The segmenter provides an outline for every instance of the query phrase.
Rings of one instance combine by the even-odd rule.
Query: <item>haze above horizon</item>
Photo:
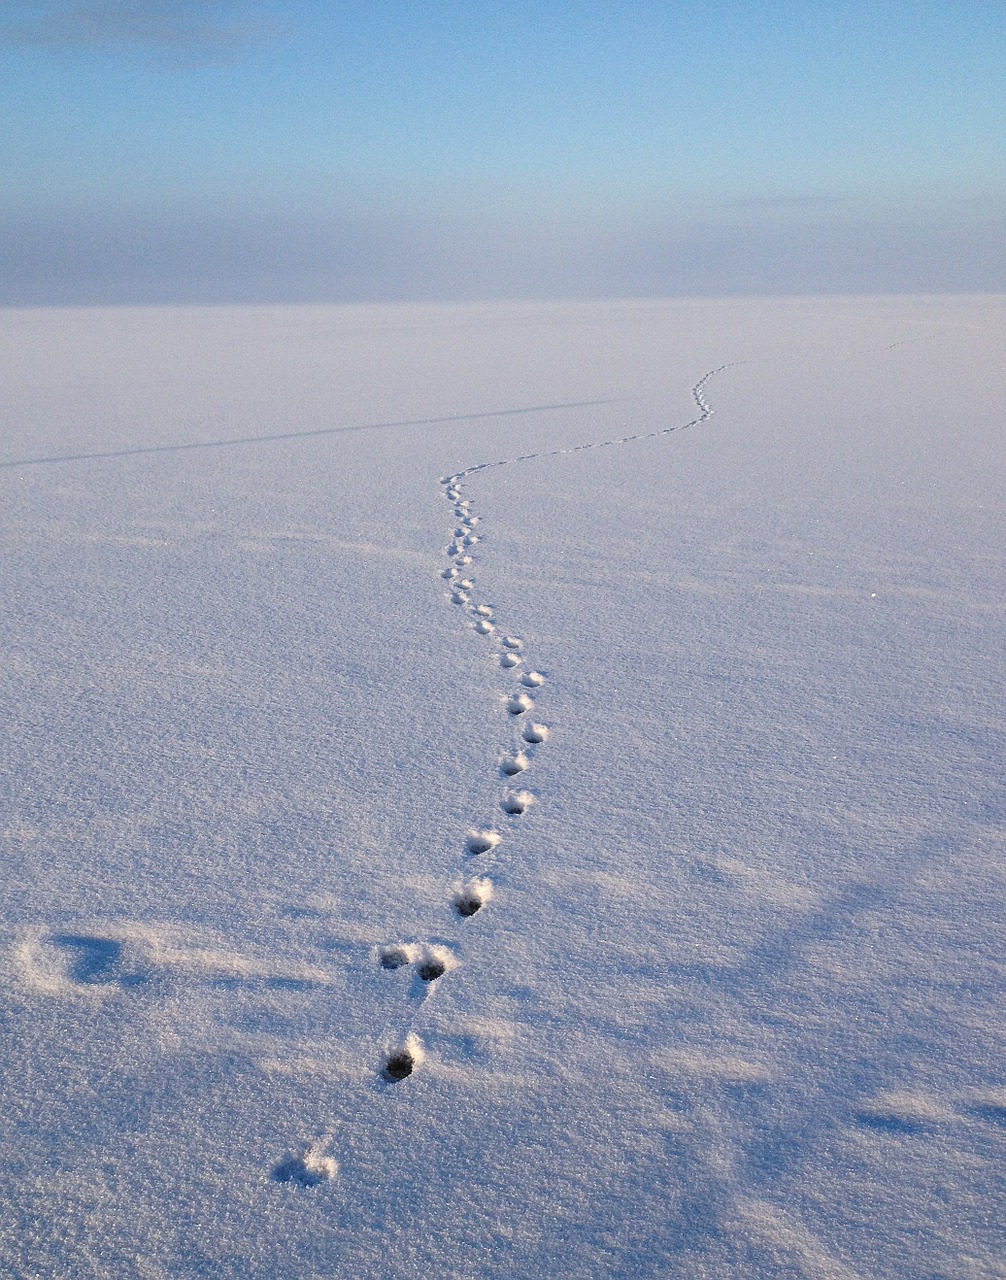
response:
[[[806,3],[504,2],[487,9],[447,2],[326,3],[307,0],[9,0],[0,19],[0,89],[9,138],[1,207],[0,304],[287,302],[839,292],[990,292],[1005,289],[1003,144],[1006,138],[1006,9],[986,3]]]

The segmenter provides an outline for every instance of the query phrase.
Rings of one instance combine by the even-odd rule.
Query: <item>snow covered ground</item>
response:
[[[22,1278],[621,1277],[987,1280],[1006,1275],[1003,1028],[1006,795],[1003,791],[1006,299],[975,297],[330,308],[159,309],[0,312],[4,366],[0,454],[0,698],[4,707],[0,951],[4,1061],[0,1134],[0,1275]]]

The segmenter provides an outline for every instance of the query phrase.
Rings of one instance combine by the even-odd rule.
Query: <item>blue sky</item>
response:
[[[1006,289],[1006,7],[1001,3],[689,0],[456,3],[432,0],[7,0],[0,12],[0,89],[7,140],[0,197],[0,300],[9,303],[260,301]]]

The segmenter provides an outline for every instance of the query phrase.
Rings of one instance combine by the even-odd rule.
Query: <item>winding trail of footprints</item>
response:
[[[446,551],[447,565],[440,571],[448,601],[459,609],[467,627],[493,643],[495,663],[513,676],[514,685],[503,709],[515,732],[513,747],[498,766],[504,783],[498,804],[505,817],[515,820],[526,814],[538,797],[526,787],[517,788],[512,782],[532,768],[537,750],[549,739],[550,727],[532,715],[536,708],[535,696],[548,683],[544,674],[528,665],[523,640],[518,634],[500,633],[493,605],[478,600],[475,574],[471,569],[483,540],[482,521],[464,490],[465,479],[488,469],[663,436],[704,422],[714,414],[703,393],[709,380],[731,365],[725,364],[707,372],[691,389],[698,414],[689,421],[653,431],[481,463],[440,479],[444,498],[450,504],[453,529]],[[379,948],[378,957],[383,969],[396,970],[412,966],[420,983],[435,983],[460,964],[450,946],[394,942]],[[424,1050],[416,1030],[410,1027],[405,1035],[382,1055],[381,1076],[386,1083],[398,1083],[408,1078],[423,1064]],[[494,886],[488,874],[470,878],[453,896],[452,907],[458,919],[468,921],[490,902]],[[502,844],[510,826],[500,822],[501,831],[495,827],[471,828],[461,844],[466,861],[492,853]]]
[[[463,490],[466,479],[486,470],[665,436],[706,422],[714,413],[704,394],[707,383],[720,372],[747,361],[735,361],[709,370],[690,390],[698,412],[691,420],[652,431],[479,463],[440,479],[443,495],[451,510],[451,539],[445,550],[447,564],[440,572],[446,599],[460,611],[466,627],[492,643],[496,665],[513,676],[513,690],[503,703],[504,714],[515,734],[511,749],[497,765],[504,784],[498,801],[501,812],[509,821],[490,827],[472,826],[459,841],[459,870],[466,875],[474,860],[484,860],[502,844],[514,822],[520,821],[539,797],[526,787],[517,788],[514,781],[532,770],[538,749],[548,741],[551,727],[531,714],[537,709],[534,696],[547,684],[547,676],[529,665],[521,636],[500,631],[494,606],[478,599],[474,564],[484,538],[482,520]],[[395,941],[377,948],[377,959],[383,971],[413,970],[412,1007],[421,1007],[423,994],[461,964],[452,947],[441,943]],[[385,1044],[380,1060],[379,1080],[386,1086],[397,1086],[421,1069],[427,1055],[412,1016],[394,1042]],[[321,1139],[274,1168],[273,1178],[302,1187],[314,1187],[338,1171]],[[475,874],[453,893],[450,906],[458,922],[468,922],[491,902],[494,886],[489,874]]]

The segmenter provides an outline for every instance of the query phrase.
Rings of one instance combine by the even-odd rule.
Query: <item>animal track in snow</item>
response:
[[[402,943],[392,943],[379,949],[379,960],[382,967],[387,970],[396,970],[409,966],[415,966],[416,973],[423,982],[431,982],[458,966],[458,959],[450,948],[440,944]]]
[[[411,1076],[422,1064],[425,1058],[425,1053],[419,1037],[414,1033],[409,1033],[403,1041],[384,1055],[382,1070],[385,1079],[391,1082],[399,1082]]]
[[[426,983],[432,982],[458,966],[458,960],[452,951],[446,946],[434,944],[425,944],[420,950],[416,960],[416,971],[419,978]]]
[[[466,843],[466,850],[473,855],[480,855],[488,852],[497,846],[502,841],[499,833],[491,829],[478,829],[469,833]]]
[[[514,815],[524,814],[534,801],[535,797],[532,793],[526,790],[505,794],[501,802],[501,807],[507,814]]]
[[[380,948],[379,957],[382,968],[389,970],[395,970],[412,964],[418,955],[418,949],[415,944],[393,943]]]
[[[458,915],[463,918],[469,918],[478,912],[491,898],[493,889],[492,882],[486,877],[479,877],[471,880],[461,889],[454,894],[453,905]]]
[[[455,521],[446,553],[450,563],[440,571],[451,603],[464,609],[467,625],[480,635],[494,634],[496,625],[495,611],[490,605],[472,602],[473,579],[460,573],[473,563],[473,549],[482,542],[481,519],[462,490],[467,477],[490,468],[659,436],[705,421],[713,413],[704,396],[705,385],[723,366],[704,375],[691,390],[699,414],[692,421],[647,433],[503,459],[475,465],[440,479]],[[393,970],[413,965],[420,982],[434,983],[458,965],[453,949],[441,943],[391,943],[378,950],[381,967]],[[523,639],[508,632],[501,637],[496,656],[500,672],[511,673],[518,686],[505,697],[505,708],[512,719],[525,716],[536,704],[526,691],[540,689],[547,681],[542,671],[523,668]],[[382,1075],[387,1082],[399,1082],[409,1077],[423,1063],[424,1051],[418,1035],[411,1030],[402,1042],[382,1055]],[[493,887],[487,877],[476,877],[452,894],[453,911],[461,919],[469,919],[489,901]],[[500,833],[491,828],[470,829],[465,840],[465,851],[473,857],[488,853],[501,842]],[[528,790],[505,790],[498,800],[502,811],[513,818],[525,814],[537,797]],[[498,767],[503,777],[512,778],[528,769],[531,760],[520,748],[503,758]],[[520,723],[523,742],[536,746],[548,741],[549,727],[528,718]],[[281,1167],[288,1172],[284,1180],[308,1180],[314,1176],[306,1155]]]
[[[522,751],[521,751],[503,760],[500,767],[503,774],[507,776],[514,776],[527,769],[530,762],[528,756]]]

